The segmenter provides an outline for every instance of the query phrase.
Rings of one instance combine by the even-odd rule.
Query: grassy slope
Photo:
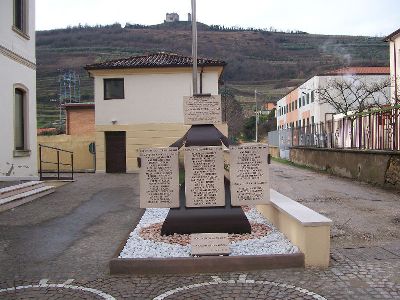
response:
[[[235,93],[246,109],[251,108],[255,88],[261,93],[260,100],[276,100],[305,79],[319,72],[347,65],[388,65],[388,46],[380,38],[345,36],[334,36],[246,31],[234,32],[208,31],[200,31],[198,35],[199,45],[199,54],[203,56],[224,59],[228,64],[223,77],[228,86],[234,89]],[[169,51],[189,55],[191,50],[191,35],[188,26],[181,23],[178,27],[172,25],[141,29],[127,29],[115,27],[101,28],[80,28],[37,32],[37,86],[39,125],[46,125],[54,119],[53,114],[57,112],[56,103],[48,100],[57,98],[58,88],[58,75],[60,69],[75,69],[81,74],[81,90],[82,100],[93,100],[93,83],[82,68],[87,64],[107,59],[157,51]]]

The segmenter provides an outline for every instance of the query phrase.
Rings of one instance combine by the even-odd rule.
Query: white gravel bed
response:
[[[172,244],[143,239],[139,234],[141,229],[150,225],[164,221],[168,213],[169,209],[151,208],[153,209],[147,209],[136,227],[131,233],[124,247],[118,258],[161,258],[184,257],[190,257],[190,245],[184,246],[176,244]],[[267,225],[272,229],[265,237],[235,242],[230,242],[231,256],[246,255],[260,255],[287,254],[299,252],[299,249],[288,241],[285,237],[254,208],[249,211],[245,212],[248,219],[253,222]]]

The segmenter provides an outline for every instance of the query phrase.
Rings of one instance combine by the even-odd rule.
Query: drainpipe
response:
[[[394,68],[394,89],[395,111],[394,109],[395,114],[394,118],[395,118],[393,126],[393,143],[392,141],[393,146],[393,150],[396,150],[398,136],[397,131],[397,127],[400,125],[398,124],[397,123],[398,109],[397,107],[398,103],[398,99],[397,72],[397,68],[396,45],[395,40],[390,39],[391,42],[393,42]]]
[[[396,127],[400,126],[397,123],[398,107],[397,109],[398,101],[398,94],[397,87],[398,89],[397,82],[397,68],[396,49],[396,45],[395,41],[393,41],[394,51],[394,79],[395,77],[394,82],[395,86],[394,90],[395,96],[395,107],[396,105],[395,112],[395,121],[393,143],[393,150],[396,150],[397,138],[398,138],[397,133],[397,129]]]

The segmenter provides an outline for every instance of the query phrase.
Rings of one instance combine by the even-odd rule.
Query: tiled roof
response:
[[[192,66],[192,57],[179,55],[172,53],[161,52],[152,54],[139,56],[133,56],[128,58],[124,58],[106,61],[105,62],[88,65],[84,68],[87,70],[106,69],[113,69],[136,68],[148,68],[171,67],[187,67]],[[198,66],[225,66],[226,64],[224,61],[212,59],[204,58],[198,58]]]
[[[389,40],[390,42],[391,38],[396,36],[400,34],[400,27],[399,29],[395,31],[386,37],[385,37],[384,41],[388,42]]]
[[[343,68],[327,72],[322,75],[344,75],[348,74],[357,75],[389,75],[390,73],[390,68],[388,67],[345,67],[347,68]]]

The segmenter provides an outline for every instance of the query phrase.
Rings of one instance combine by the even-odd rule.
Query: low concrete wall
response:
[[[272,157],[280,158],[280,151],[279,147],[275,146],[269,145],[269,153],[270,153]]]
[[[333,174],[383,186],[388,186],[400,188],[400,153],[385,151],[362,150],[346,149],[330,149],[314,148],[292,147],[290,153],[290,160],[295,163],[305,165],[320,170],[328,171]]]
[[[89,152],[89,144],[95,141],[95,136],[94,135],[77,136],[65,135],[43,136],[37,136],[37,143],[47,146],[54,147],[74,152],[74,171],[95,171],[95,156]],[[56,151],[50,149],[42,148],[42,161],[56,162],[57,160]],[[68,164],[70,163],[70,154],[60,152],[60,162]],[[50,171],[57,170],[57,166],[53,164],[45,163],[42,166],[43,170]],[[70,171],[71,167],[69,166],[60,166],[60,171]],[[38,158],[38,167],[39,165],[39,156]]]
[[[295,245],[304,253],[305,259],[305,266],[312,267],[321,267],[325,268],[329,266],[330,254],[330,229],[332,222],[331,220],[297,202],[271,189],[271,204],[265,205],[257,205],[257,209],[273,224]]]

